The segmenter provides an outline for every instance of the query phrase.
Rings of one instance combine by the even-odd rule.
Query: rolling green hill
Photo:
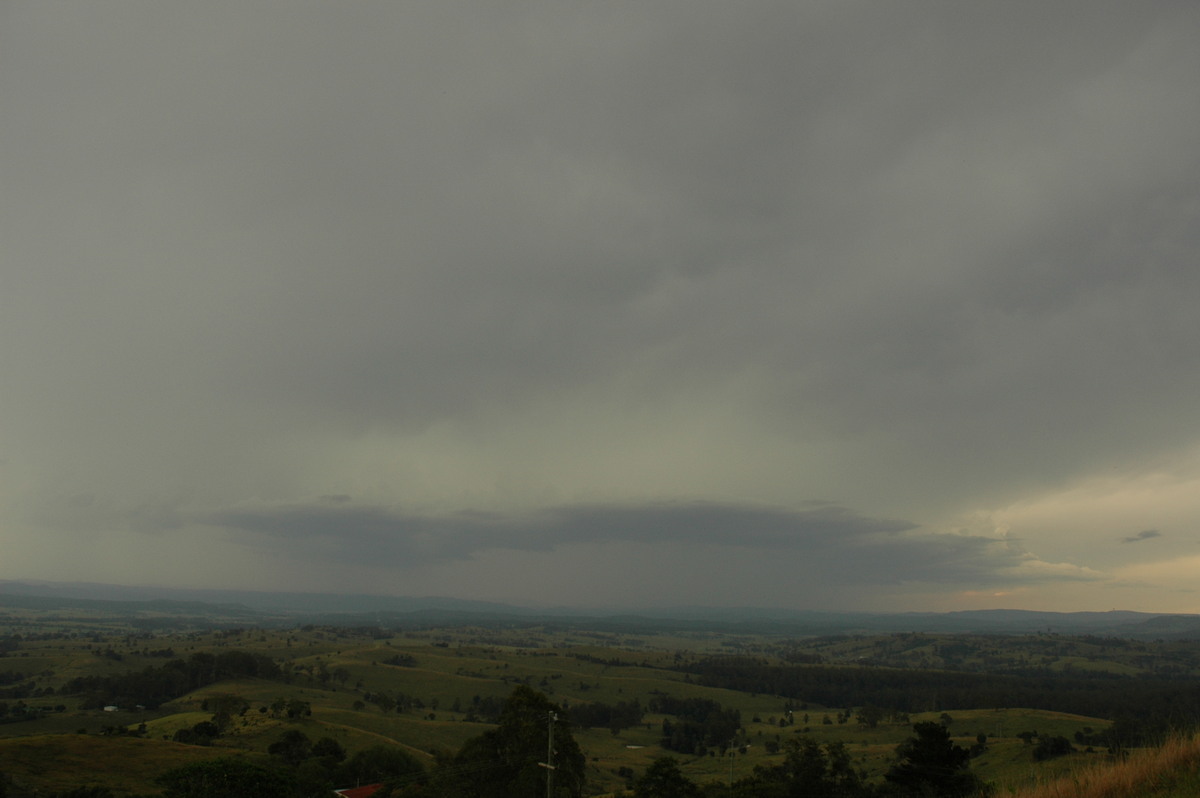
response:
[[[664,753],[676,757],[685,776],[699,783],[729,783],[782,760],[781,747],[794,738],[843,743],[867,778],[879,779],[914,723],[929,719],[946,725],[957,744],[977,749],[970,768],[988,782],[1010,789],[1091,768],[1106,759],[1108,729],[1140,730],[1126,720],[1112,727],[1113,708],[1185,706],[1173,691],[1197,692],[1197,645],[1183,641],[1152,643],[1091,636],[901,634],[809,637],[677,630],[647,633],[534,623],[396,630],[379,627],[236,628],[169,633],[77,627],[33,613],[0,630],[4,655],[0,657],[0,768],[22,786],[47,790],[101,783],[122,795],[155,794],[154,778],[180,764],[234,753],[270,763],[269,748],[288,732],[334,741],[351,754],[382,744],[406,751],[427,764],[492,727],[498,708],[518,684],[543,693],[564,710],[564,719],[592,717],[583,710],[637,702],[642,718],[631,724],[575,724],[574,735],[586,755],[589,794],[615,793]],[[683,721],[662,708],[665,699],[707,702],[737,716],[740,725],[729,737],[680,750],[664,749],[664,730]],[[1039,761],[1033,756],[1040,739],[1063,738],[1076,752]],[[221,731],[204,746],[179,743],[197,726],[220,720]],[[121,769],[119,762],[136,755],[139,766]],[[237,709],[219,720],[216,710],[226,704]],[[1097,706],[1095,713],[1071,711],[1077,705]]]

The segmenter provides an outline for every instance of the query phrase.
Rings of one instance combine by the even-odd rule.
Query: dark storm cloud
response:
[[[1125,537],[1121,539],[1121,543],[1127,544],[1134,543],[1150,539],[1158,538],[1162,536],[1160,532],[1156,530],[1144,530],[1134,535]]]
[[[579,542],[621,540],[656,543],[671,542],[702,545],[706,544],[752,548],[788,548],[819,545],[874,536],[892,535],[914,529],[915,525],[907,521],[869,518],[837,505],[820,503],[809,509],[793,510],[761,508],[705,502],[667,503],[626,507],[590,505],[559,508],[547,511],[547,538],[558,542]]]
[[[15,126],[61,139],[85,110],[100,124],[87,149],[66,152],[79,167],[109,163],[117,202],[95,209],[99,251],[161,262],[171,245],[200,246],[204,271],[146,280],[148,265],[111,272],[111,290],[139,298],[94,338],[96,348],[133,344],[132,358],[179,355],[237,403],[272,403],[352,428],[384,422],[413,427],[524,404],[532,396],[623,376],[648,397],[708,386],[751,372],[773,374],[764,390],[806,421],[873,434],[900,420],[939,452],[964,443],[990,452],[950,477],[991,479],[1054,424],[1069,445],[1031,458],[1047,476],[1071,468],[1078,447],[1109,448],[1084,436],[1135,401],[1162,406],[1195,387],[1195,320],[1178,303],[1200,287],[1184,256],[1195,250],[1196,149],[1180,147],[1197,120],[1195,102],[1142,106],[1137,69],[1189,14],[1165,7],[1154,15],[1125,4],[1014,4],[970,10],[948,3],[810,6],[781,3],[595,7],[522,2],[473,22],[423,6],[300,7],[285,26],[264,9],[233,3],[228,27],[214,14],[140,6],[167,36],[153,40],[123,26],[64,26],[58,37],[98,37],[106,52],[93,74],[52,70],[46,79],[64,101]],[[175,215],[198,210],[196,237],[177,242],[135,227],[141,189],[152,179],[187,187],[165,193]],[[1110,446],[1158,446],[1172,424],[1147,411],[1115,430]],[[182,325],[170,348],[142,339],[143,322],[177,313]],[[1159,89],[1185,88],[1190,61],[1168,49]],[[67,202],[79,186],[64,168],[43,183]],[[1129,103],[1138,125],[1108,130],[1127,113],[1091,105]],[[1146,380],[1171,375],[1152,395],[1137,393],[1131,371]],[[200,25],[194,46],[171,51],[189,23]],[[1105,76],[1124,69],[1132,73],[1105,94]],[[224,238],[240,257],[224,262],[216,240]]]
[[[1197,444],[1185,431],[1200,429],[1200,274],[1199,5],[1119,2],[701,3],[157,3],[116,4],[12,2],[0,10],[0,172],[4,177],[0,332],[5,414],[0,509],[23,529],[31,559],[53,571],[79,530],[170,530],[195,517],[230,531],[231,541],[290,541],[303,557],[459,564],[484,551],[554,552],[591,542],[797,553],[815,579],[1010,581],[1095,578],[1084,566],[1039,561],[1012,538],[924,534],[917,527],[1046,495],[1097,474],[1137,473]],[[845,505],[791,507],[802,496],[840,496]],[[1087,562],[1089,546],[1066,542],[1062,560]],[[519,508],[484,515],[452,507]]]
[[[533,53],[482,50],[501,70],[490,78],[460,66],[434,83],[488,88],[475,102],[405,122],[401,136],[312,152],[326,189],[355,211],[297,230],[299,273],[325,268],[336,251],[340,275],[308,299],[314,312],[281,336],[253,342],[245,380],[263,398],[360,424],[384,418],[409,427],[522,405],[535,396],[620,379],[651,401],[687,388],[703,392],[731,380],[760,380],[762,423],[784,429],[815,426],[874,440],[875,462],[897,492],[914,488],[904,475],[996,495],[1068,477],[1084,464],[1154,451],[1173,442],[1184,398],[1200,392],[1199,321],[1186,298],[1200,294],[1200,275],[1189,263],[1197,247],[1197,103],[1185,100],[1199,58],[1181,53],[1169,27],[1195,15],[1164,9],[1160,18],[1117,3],[1089,13],[1019,4],[975,13],[941,4],[801,12],[791,4],[767,4],[686,16],[641,8],[637,25],[603,36],[615,19],[602,12],[517,14],[499,21],[551,44],[554,69],[540,69]],[[262,187],[281,186],[304,149],[256,164]],[[324,116],[325,141],[341,141],[358,127]],[[405,218],[415,184],[422,194],[419,225]],[[424,90],[400,74],[397,100]],[[330,208],[291,203],[299,221]],[[1144,93],[1152,86],[1179,101],[1159,105]]]
[[[342,550],[346,558],[373,560],[386,555],[408,563],[469,558],[477,551],[489,549],[546,550],[569,544],[626,541],[653,544],[711,545],[755,549],[787,549],[847,545],[865,537],[894,535],[915,528],[906,521],[867,518],[841,506],[822,504],[811,509],[795,511],[701,502],[618,506],[584,505],[557,507],[520,515],[465,511],[444,517],[375,506],[354,506],[344,501],[227,510],[204,517],[203,523],[263,534],[292,544],[319,539]]]
[[[549,551],[580,544],[602,547],[619,542],[663,547],[663,571],[671,571],[670,547],[754,552],[794,562],[794,573],[842,584],[895,584],[913,582],[986,584],[1046,579],[1090,579],[1096,576],[1068,569],[1053,573],[1025,569],[1035,558],[1011,541],[967,535],[909,535],[916,525],[902,520],[871,518],[834,504],[818,503],[802,511],[709,502],[560,506],[522,515],[470,512],[441,516],[408,512],[397,508],[321,503],[226,510],[203,518],[202,523],[254,534],[253,545],[274,549],[299,558],[411,568],[473,558],[486,551]]]

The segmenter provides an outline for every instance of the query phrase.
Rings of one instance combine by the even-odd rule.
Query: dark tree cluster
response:
[[[27,674],[17,671],[8,670],[0,672],[0,685],[8,685],[24,681],[28,676]]]
[[[285,717],[290,720],[294,720],[312,715],[311,703],[298,698],[291,698],[279,697],[268,707],[272,718],[281,718]]]
[[[865,782],[862,774],[854,768],[850,754],[841,742],[821,744],[810,738],[788,740],[785,744],[785,758],[782,764],[756,767],[753,776],[738,783],[738,794],[766,798],[865,798],[873,794],[872,788]]]
[[[980,779],[969,770],[970,751],[952,743],[948,729],[940,723],[928,721],[913,725],[915,735],[897,747],[898,760],[885,774],[884,795],[923,796],[934,796],[938,798],[968,798],[982,793],[986,790]]]
[[[589,654],[581,653],[575,653],[570,656],[579,661],[602,665],[611,667],[636,666],[639,664],[630,661],[624,660],[619,657],[601,657]],[[644,661],[641,666],[646,667]]]
[[[238,757],[224,757],[193,763],[169,771],[158,779],[164,798],[293,798],[296,794],[294,778],[288,773],[258,765]]]
[[[59,704],[52,708],[48,707],[27,705],[22,699],[10,705],[7,701],[0,700],[0,723],[13,723],[38,720],[52,711],[57,712],[63,712],[67,709],[65,705]]]
[[[410,654],[397,654],[387,659],[383,660],[384,664],[401,667],[415,667],[417,663],[416,658]]]
[[[173,735],[172,740],[183,744],[203,746],[210,746],[221,734],[221,728],[212,720],[198,722],[191,727],[177,730]]]
[[[332,738],[323,737],[313,742],[300,730],[289,730],[268,747],[268,753],[289,768],[296,785],[298,795],[312,795],[327,794],[340,785],[349,785],[390,782],[393,788],[399,785],[412,786],[424,784],[428,778],[425,769],[411,754],[397,746],[377,745],[359,751],[349,758],[343,746]]]
[[[468,722],[476,722],[497,723],[507,702],[503,699],[492,696],[481,696],[477,694],[471,699],[471,706],[467,709],[464,720]]]
[[[620,702],[612,706],[601,702],[573,705],[567,713],[572,723],[583,729],[598,728],[607,728],[615,732],[641,724],[645,712],[639,702],[635,700],[630,702]]]
[[[971,798],[988,794],[985,786],[969,769],[970,752],[952,743],[945,727],[936,722],[915,724],[913,736],[897,747],[896,760],[886,773],[884,784],[870,784],[862,771],[855,768],[850,751],[841,742],[821,743],[806,737],[790,739],[784,744],[785,758],[780,764],[756,766],[752,776],[739,780],[731,787],[716,782],[700,786],[686,779],[675,760],[667,756],[657,760],[631,784],[634,798],[691,798],[735,796],[739,798]]]
[[[1168,719],[1172,727],[1186,726],[1187,719],[1200,717],[1200,678],[1129,677],[1095,672],[1061,673],[1040,672],[1020,675],[873,667],[818,665],[803,666],[771,665],[755,659],[733,656],[708,658],[686,667],[702,685],[808,701],[829,706],[859,706],[867,704],[888,709],[892,713],[936,711],[949,707],[964,709],[1022,707],[1060,711],[1102,718],[1130,717]]]
[[[1104,747],[1112,752],[1134,747],[1143,747],[1160,745],[1173,735],[1189,732],[1195,728],[1197,718],[1182,716],[1177,712],[1170,715],[1161,714],[1145,717],[1123,715],[1116,718],[1110,727],[1097,731],[1086,729],[1075,733],[1075,742],[1082,745]]]
[[[497,727],[467,741],[455,755],[441,757],[431,777],[429,796],[470,796],[474,798],[523,798],[527,795],[546,795],[548,775],[552,778],[554,798],[578,798],[583,790],[586,762],[584,755],[572,735],[563,710],[544,695],[525,685],[519,685],[504,704]],[[550,744],[550,717],[555,716],[552,741],[554,768],[549,774],[545,766]]]
[[[1033,758],[1037,761],[1042,761],[1066,755],[1075,752],[1074,748],[1066,737],[1060,736],[1038,737],[1038,742],[1033,751]]]
[[[260,765],[239,757],[223,757],[182,766],[163,775],[158,781],[166,798],[302,798],[331,794],[335,787],[380,782],[387,784],[389,788],[377,795],[400,795],[399,784],[418,788],[427,781],[426,771],[414,757],[397,746],[380,745],[361,750],[348,759],[344,748],[336,741],[328,737],[312,742],[302,732],[290,730],[268,748],[275,762],[273,766]]]
[[[0,699],[16,699],[35,698],[55,694],[54,687],[38,688],[35,678],[36,674],[12,670],[0,671]],[[40,674],[44,676],[51,676],[52,672],[47,671]]]
[[[177,658],[173,648],[167,647],[167,648],[151,650],[149,648],[141,650],[140,655],[144,657],[170,659]]]
[[[386,714],[392,712],[401,713],[413,709],[422,709],[426,706],[421,699],[399,691],[383,691],[365,692],[362,699],[377,706]]]
[[[96,708],[111,704],[121,706],[141,705],[152,708],[197,689],[222,680],[245,677],[276,679],[281,676],[281,670],[273,660],[266,656],[234,650],[217,654],[197,652],[186,660],[175,659],[159,667],[150,667],[141,671],[109,676],[92,676],[78,677],[67,682],[61,692],[68,694],[87,694],[82,708]]]
[[[649,701],[649,711],[675,716],[678,721],[663,720],[661,745],[668,750],[700,756],[706,755],[712,748],[723,751],[736,736],[741,727],[740,714],[735,710],[726,710],[718,702],[700,698],[676,698],[669,696],[656,696]]]
[[[644,773],[633,782],[633,798],[702,798],[704,791],[683,774],[679,768],[678,761],[672,757],[661,757],[651,764]]]

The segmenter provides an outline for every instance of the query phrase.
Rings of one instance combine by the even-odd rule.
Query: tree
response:
[[[380,707],[384,714],[391,712],[396,708],[397,704],[396,700],[386,693],[380,692],[374,696],[373,701]]]
[[[177,730],[173,736],[173,741],[192,745],[208,746],[212,744],[213,740],[220,736],[221,732],[220,727],[212,721],[201,721],[190,728]]]
[[[405,782],[424,781],[427,775],[422,764],[406,751],[398,746],[376,745],[357,752],[338,769],[339,781],[348,784],[362,784],[376,782]]]
[[[899,761],[892,765],[885,774],[885,781],[901,794],[927,796],[937,796],[941,798],[963,798],[979,792],[983,786],[977,776],[968,770],[970,755],[969,751],[953,743],[948,730],[940,723],[927,721],[913,725],[915,736],[900,744],[896,750]]]
[[[158,782],[164,789],[163,798],[289,798],[293,792],[290,780],[283,775],[238,758],[226,757],[193,763],[171,770],[159,777]]]
[[[1039,737],[1038,743],[1033,750],[1033,757],[1035,762],[1066,755],[1075,751],[1069,740],[1062,736],[1049,736],[1047,737]]]
[[[988,739],[986,734],[981,732],[976,735],[976,742],[969,750],[972,757],[977,757],[988,751]]]
[[[749,789],[749,793],[763,798],[855,798],[872,794],[870,788],[863,782],[861,774],[854,769],[850,754],[841,742],[828,743],[823,747],[812,738],[791,739],[785,743],[786,755],[783,763],[775,766],[758,766],[752,779],[739,783]]]
[[[887,714],[881,707],[873,705],[866,705],[859,709],[857,717],[859,723],[874,730]]]
[[[281,759],[295,770],[293,774],[298,796],[313,796],[327,794],[332,791],[339,776],[339,765],[346,757],[346,752],[338,742],[328,737],[324,737],[312,744],[308,737],[300,731],[292,729],[284,732],[280,739],[268,747],[268,753]]]
[[[317,757],[310,757],[299,764],[295,770],[294,775],[296,784],[295,795],[300,796],[326,796],[331,795],[334,789],[338,786],[336,765]]]
[[[311,703],[300,699],[293,698],[286,701],[286,714],[289,719],[296,719],[305,716],[312,716]]]
[[[661,757],[653,762],[643,775],[637,778],[633,784],[634,798],[700,798],[703,794],[701,789],[680,772],[677,760],[672,757]]]
[[[213,721],[223,733],[229,728],[234,715],[242,715],[249,707],[249,703],[241,696],[235,694],[217,693],[205,700],[206,708],[213,713]]]
[[[347,754],[343,746],[337,741],[329,737],[321,737],[312,747],[311,756],[326,759],[335,763],[340,763],[346,759]]]
[[[279,740],[269,745],[267,750],[270,755],[279,757],[292,767],[296,767],[311,755],[313,746],[310,739],[301,731],[293,729],[284,732]]]
[[[476,798],[523,798],[530,795],[544,794],[548,772],[543,765],[547,757],[549,721],[552,714],[558,718],[553,725],[554,769],[552,773],[555,797],[574,798],[581,795],[585,776],[586,759],[572,735],[562,709],[542,694],[525,685],[519,685],[508,698],[501,710],[498,727],[468,740],[455,756],[442,759],[434,775],[435,793]]]

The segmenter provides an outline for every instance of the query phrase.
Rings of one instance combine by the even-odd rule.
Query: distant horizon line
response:
[[[211,596],[244,594],[259,597],[288,597],[350,599],[385,601],[442,602],[535,612],[625,615],[641,612],[715,612],[720,613],[743,612],[799,615],[877,616],[950,615],[957,614],[1010,613],[1057,615],[1127,615],[1168,617],[1200,617],[1200,612],[1157,611],[1111,608],[1107,610],[1059,610],[1000,607],[942,610],[909,609],[903,610],[794,608],[780,605],[707,604],[576,605],[465,597],[450,594],[426,595],[390,593],[313,591],[248,588],[179,587],[155,584],[137,584],[80,580],[59,580],[39,578],[0,578],[0,595],[10,585],[45,589],[115,591],[127,591],[135,593],[202,594]],[[93,600],[153,600],[145,598],[110,599],[93,597]]]

